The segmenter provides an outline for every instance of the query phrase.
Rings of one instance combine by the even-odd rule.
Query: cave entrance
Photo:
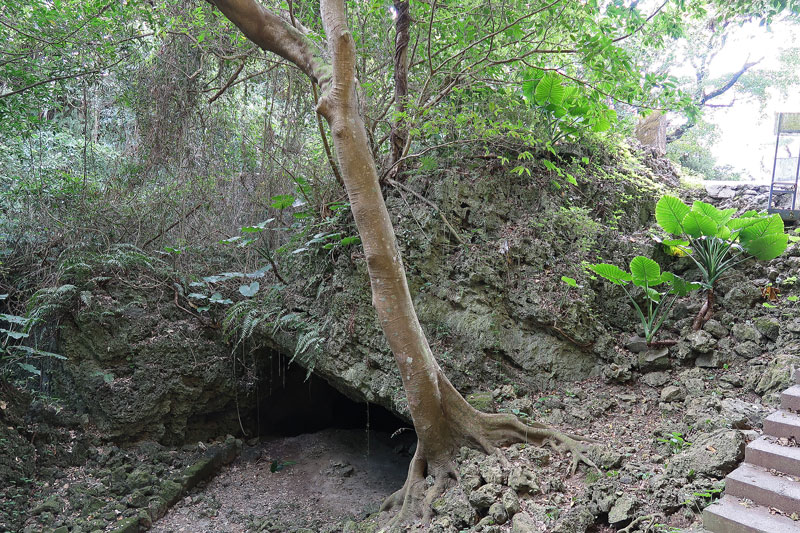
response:
[[[405,427],[403,442],[408,440],[407,434],[413,435],[412,425],[399,418],[385,408],[374,404],[354,401],[340,392],[323,379],[313,374],[306,379],[307,370],[295,364],[287,364],[283,356],[272,357],[270,361],[269,375],[261,378],[257,404],[254,414],[255,433],[262,436],[289,437],[330,428],[343,429],[358,429],[391,434]]]
[[[410,424],[381,407],[351,400],[319,376],[312,375],[306,380],[306,370],[297,364],[288,364],[289,358],[276,352],[263,352],[258,355],[259,366],[252,376],[255,393],[248,398],[248,410],[242,412],[241,423],[247,437],[235,467],[224,471],[218,487],[225,495],[228,516],[257,516],[263,529],[273,531],[320,530],[325,526],[346,520],[359,520],[378,511],[383,500],[403,485],[416,444],[416,436]],[[401,427],[410,429],[391,438]]]

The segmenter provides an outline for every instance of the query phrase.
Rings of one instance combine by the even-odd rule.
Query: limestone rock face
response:
[[[637,503],[629,496],[623,496],[616,500],[616,501],[608,513],[608,522],[613,526],[619,526],[628,522],[634,518],[633,514]]]
[[[535,533],[541,530],[533,519],[528,513],[519,513],[514,516],[512,523],[512,533]]]
[[[249,301],[259,303],[254,315],[264,318],[244,347],[261,346],[263,351],[235,357],[220,325],[233,303],[243,301],[238,278],[217,277],[206,285],[181,278],[170,265],[131,267],[130,262],[113,256],[100,269],[89,258],[79,257],[61,282],[72,287],[61,322],[59,346],[50,350],[68,356],[63,372],[53,378],[53,387],[113,441],[151,439],[166,444],[193,438],[204,424],[204,435],[237,432],[236,409],[243,413],[254,406],[257,386],[268,372],[259,373],[258,359],[282,354],[356,402],[373,402],[409,420],[407,403],[395,361],[374,314],[365,258],[358,247],[330,249],[305,242],[306,234],[288,235],[301,244],[277,254],[276,261],[287,285],[268,303],[261,292]],[[439,364],[458,391],[475,393],[486,383],[511,383],[522,392],[553,388],[558,384],[599,375],[615,356],[613,330],[629,327],[636,318],[622,293],[602,285],[578,298],[571,290],[566,297],[561,275],[574,274],[576,259],[590,252],[620,258],[648,252],[644,245],[608,232],[609,216],[620,233],[632,233],[651,221],[659,184],[676,177],[668,167],[641,167],[608,153],[608,165],[615,167],[614,178],[583,176],[579,194],[565,207],[564,191],[553,187],[549,173],[499,185],[494,167],[476,169],[468,164],[441,165],[435,179],[409,180],[422,196],[437,204],[438,212],[426,204],[390,191],[387,196],[417,313]],[[224,296],[208,310],[198,311],[188,294],[205,291],[205,304],[217,292]],[[230,258],[209,258],[208,276],[232,270]],[[668,358],[662,356],[644,363],[655,371],[669,366]],[[356,230],[344,216],[334,229],[352,235]],[[139,252],[132,254],[141,265],[159,261]],[[310,347],[299,342],[312,332],[321,341]],[[261,283],[263,292],[275,280],[267,272]],[[281,315],[277,330],[268,318]],[[447,229],[438,213],[447,217],[453,228]],[[619,379],[630,379],[630,369],[623,369]],[[491,409],[491,398],[484,396],[482,407]]]
[[[200,435],[232,433],[238,429],[235,415],[227,419],[225,413],[234,414],[238,394],[239,405],[246,409],[249,405],[248,394],[231,372],[230,348],[219,333],[204,327],[190,314],[174,306],[174,291],[159,284],[157,290],[144,286],[144,280],[165,274],[145,267],[124,273],[126,280],[108,279],[103,265],[92,265],[92,270],[70,280],[82,289],[82,295],[60,304],[76,310],[62,317],[57,352],[67,357],[60,369],[50,376],[53,389],[72,406],[88,414],[88,418],[107,438],[120,441],[154,440],[166,444],[176,444],[195,437],[193,431]]]
[[[470,504],[464,491],[459,487],[455,487],[450,489],[441,497],[433,502],[432,506],[437,513],[449,517],[454,521],[454,525],[460,528],[473,526],[478,520],[478,515],[474,509]]]
[[[692,470],[696,475],[703,475],[721,478],[733,470],[744,457],[745,439],[739,430],[720,429],[712,432],[699,435],[690,446],[685,447],[682,451],[671,458],[667,470],[668,474],[676,476],[684,476]]]
[[[489,483],[471,492],[469,496],[469,503],[478,510],[483,510],[488,508],[499,499],[502,492],[502,486],[498,484]]]

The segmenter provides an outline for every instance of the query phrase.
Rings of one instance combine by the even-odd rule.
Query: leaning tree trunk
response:
[[[213,0],[214,4],[256,44],[293,62],[323,89],[317,110],[329,123],[333,136],[333,144],[365,254],[372,291],[372,302],[399,369],[418,439],[417,450],[410,464],[407,481],[399,491],[387,499],[383,509],[402,506],[392,526],[421,518],[428,519],[432,512],[430,503],[456,479],[453,456],[461,445],[470,445],[494,453],[499,445],[522,441],[541,443],[550,438],[573,451],[573,469],[579,459],[591,463],[583,457],[574,438],[540,425],[527,426],[512,415],[482,413],[472,408],[448,381],[434,358],[414,309],[390,217],[384,201],[363,121],[358,111],[355,72],[355,47],[345,19],[344,0],[321,0],[321,11],[331,62],[327,63],[314,43],[299,30],[263,8],[254,0]],[[435,483],[429,488],[426,483],[426,476],[433,476]]]

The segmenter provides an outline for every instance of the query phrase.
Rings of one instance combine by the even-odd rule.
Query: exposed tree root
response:
[[[648,533],[651,529],[655,522],[660,516],[653,514],[641,516],[631,522],[628,526],[622,529],[617,533],[630,533],[642,523],[646,521],[650,521],[644,526],[643,533]]]
[[[667,347],[676,345],[678,342],[678,340],[672,339],[666,339],[662,340],[653,341],[647,344],[647,346],[652,348],[655,347]]]
[[[426,453],[419,442],[416,452],[410,463],[408,476],[402,488],[395,492],[384,501],[380,511],[387,511],[400,508],[398,513],[383,531],[391,532],[400,530],[406,525],[421,519],[425,523],[429,522],[433,515],[432,503],[458,481],[458,477],[453,457],[440,457],[436,459],[426,459]],[[433,480],[433,484],[429,488],[427,480],[430,476]]]
[[[419,521],[426,525],[434,516],[432,503],[458,482],[455,459],[458,448],[465,445],[497,456],[505,467],[509,467],[509,462],[499,447],[515,443],[527,443],[550,446],[560,453],[570,452],[572,457],[568,471],[569,475],[573,475],[581,462],[599,471],[594,462],[586,456],[585,442],[595,442],[589,438],[565,433],[536,422],[525,424],[512,414],[491,414],[478,411],[471,407],[442,375],[440,381],[442,405],[447,422],[447,428],[436,428],[436,436],[446,435],[446,439],[437,438],[434,446],[426,445],[426,440],[420,436],[415,454],[411,461],[407,478],[402,488],[387,498],[381,507],[381,511],[399,510],[398,514],[380,531],[390,533],[403,531],[412,524]]]

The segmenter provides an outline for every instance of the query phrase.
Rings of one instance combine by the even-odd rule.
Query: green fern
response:
[[[252,338],[259,326],[274,327],[272,320],[278,321],[284,312],[274,293],[270,292],[264,300],[248,299],[238,302],[229,309],[223,321],[223,328],[229,340],[235,337],[234,347],[249,339]]]
[[[299,355],[306,369],[306,381],[311,375],[315,367],[316,359],[316,355],[327,338],[320,336],[321,331],[318,329],[310,329],[300,334],[294,353],[288,364],[291,364]]]
[[[28,317],[31,321],[31,325],[40,321],[52,315],[63,311],[72,305],[78,293],[77,286],[70,284],[66,284],[61,286],[42,289],[36,292],[31,298],[28,303]]]
[[[276,335],[278,331],[285,329],[291,329],[294,325],[296,328],[298,321],[298,316],[294,313],[285,313],[285,310],[281,310],[281,311],[276,319],[273,323],[272,335]]]
[[[307,368],[306,380],[313,373],[316,358],[327,338],[321,334],[326,327],[327,321],[321,326],[307,322],[302,315],[285,309],[279,297],[279,291],[273,290],[262,300],[251,298],[239,302],[230,307],[223,321],[223,329],[229,340],[234,340],[234,349],[246,341],[254,337],[259,328],[269,331],[269,335],[274,336],[279,332],[293,332],[297,334],[297,342],[289,364],[297,360]]]

